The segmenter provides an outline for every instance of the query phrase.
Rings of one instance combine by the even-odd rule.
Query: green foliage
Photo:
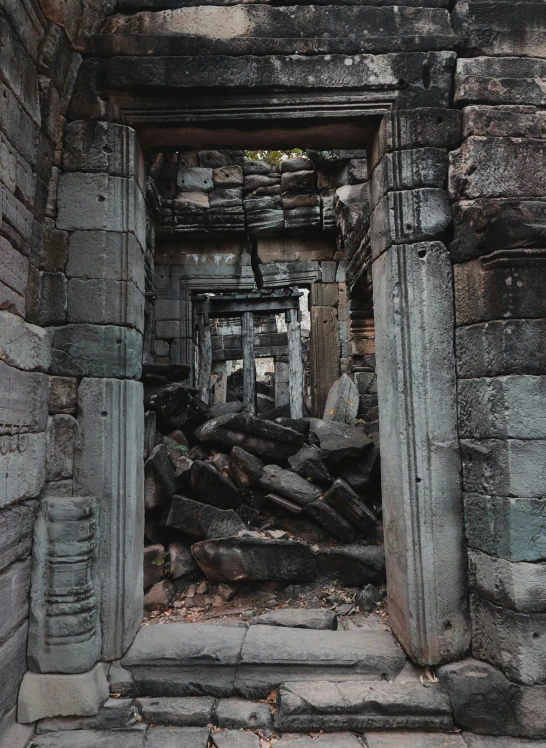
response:
[[[245,158],[256,161],[262,161],[267,163],[272,166],[276,166],[281,162],[293,157],[299,157],[304,155],[303,149],[295,148],[287,151],[281,150],[250,150],[244,152]]]

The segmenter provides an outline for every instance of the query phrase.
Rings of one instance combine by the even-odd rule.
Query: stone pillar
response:
[[[313,412],[316,417],[322,418],[329,390],[333,384],[340,376],[340,363],[341,347],[338,315],[339,291],[338,284],[314,283],[311,287],[311,338],[310,342],[311,374],[311,396],[313,408]]]
[[[78,495],[91,495],[99,497],[100,511],[100,544],[99,563],[101,592],[102,659],[109,660],[120,658],[132,641],[141,622],[143,597],[143,542],[144,534],[143,465],[144,429],[143,388],[139,381],[104,379],[82,379],[78,392],[78,424],[74,476],[74,492]]]
[[[212,365],[212,349],[210,323],[207,314],[200,314],[198,327],[199,345],[199,369],[197,386],[199,391],[199,397],[208,405],[210,401]]]
[[[212,370],[217,378],[213,386],[212,395],[212,404],[214,405],[226,403],[227,393],[227,379],[228,375],[227,370],[227,361],[214,361],[213,363]]]
[[[447,148],[457,146],[460,136],[460,113],[442,110],[418,110],[414,112],[392,112],[384,118],[372,150],[371,227],[378,391],[389,614],[393,630],[414,662],[431,665],[461,657],[469,647],[469,630],[466,604],[462,501],[459,447],[457,430],[452,273],[449,253],[441,242],[425,241],[446,230],[452,218],[444,187],[447,165]],[[427,148],[406,151],[416,141]]]
[[[242,336],[243,362],[243,386],[244,404],[249,413],[256,413],[256,372],[255,361],[254,338],[254,318],[252,312],[243,312],[241,320]]]
[[[290,414],[293,419],[303,418],[303,396],[304,378],[302,354],[300,312],[294,309],[287,312],[288,341],[289,376]]]
[[[290,399],[289,390],[289,373],[288,362],[283,358],[277,357],[275,360],[275,407],[289,403]]]

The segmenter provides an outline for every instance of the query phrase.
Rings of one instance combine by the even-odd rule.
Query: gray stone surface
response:
[[[201,728],[191,727],[180,728],[174,727],[160,727],[156,728],[150,728],[147,735],[146,748],[207,748],[208,744],[210,730],[205,727]]]
[[[7,507],[0,511],[0,570],[3,570],[15,561],[29,555],[32,545],[32,539],[34,524],[39,505],[38,501],[30,500]]]
[[[505,559],[488,555],[470,548],[468,552],[468,586],[481,597],[494,604],[507,607],[520,612],[539,613],[546,611],[546,563],[511,562]]]
[[[250,581],[266,581],[271,580],[291,582],[312,581],[316,575],[316,567],[313,553],[305,543],[289,540],[271,540],[264,538],[238,537],[202,541],[192,546],[192,552],[196,561],[209,580],[219,582]]]
[[[149,724],[166,725],[183,727],[194,726],[206,726],[212,722],[212,715],[216,700],[212,697],[187,697],[139,698],[136,703],[143,721]]]
[[[132,697],[136,695],[137,691],[132,673],[121,666],[120,661],[116,659],[110,666],[108,673],[108,678],[110,689],[110,693],[114,694],[118,694],[123,697]]]
[[[546,61],[538,58],[498,57],[482,56],[468,59],[460,58],[457,62],[455,81],[455,104],[460,105],[477,103],[495,105],[502,104],[544,106],[544,93],[535,81],[545,75]]]
[[[266,465],[258,482],[259,486],[266,492],[272,491],[285,496],[303,506],[315,501],[320,497],[320,490],[296,473],[283,469],[276,465]]]
[[[171,499],[175,491],[175,474],[168,453],[167,448],[165,444],[159,444],[154,447],[144,465],[144,502],[146,510],[152,510],[164,505]]]
[[[246,530],[246,526],[237,513],[233,509],[226,510],[222,510],[212,506],[203,506],[199,514],[199,523],[204,535],[205,539],[214,539],[234,536]]]
[[[288,462],[293,470],[304,478],[326,483],[330,481],[330,474],[328,469],[322,459],[320,451],[313,445],[304,445],[296,454],[288,458]]]
[[[0,443],[2,447],[0,451],[0,508],[21,500],[38,496],[44,484],[45,479],[46,439],[45,433],[23,433],[14,435],[0,434]]]
[[[319,444],[323,459],[336,463],[350,457],[360,457],[364,449],[368,448],[371,442],[363,428],[349,425],[338,422],[331,422],[327,423],[319,419],[310,419],[310,440],[314,437],[315,443]]]
[[[360,530],[365,532],[372,529],[376,521],[376,517],[366,506],[362,498],[342,479],[338,477],[324,496],[325,502],[338,512],[355,527]]]
[[[16,722],[16,708],[11,709],[0,718],[0,739],[7,748],[27,748],[29,741],[34,737],[34,725],[23,725]]]
[[[272,710],[270,704],[248,702],[242,699],[221,699],[217,701],[213,714],[213,720],[214,724],[223,728],[236,729],[255,729],[271,730],[273,726]]]
[[[463,482],[465,491],[487,495],[506,496],[518,496],[536,498],[544,496],[544,482],[542,467],[546,458],[546,440],[498,439],[483,439],[479,440],[461,439],[461,452],[463,468]]]
[[[305,514],[326,530],[330,535],[339,539],[345,542],[352,542],[354,535],[353,528],[350,523],[346,521],[342,515],[334,509],[322,499],[312,502],[305,507]]]
[[[365,545],[337,545],[339,546],[319,550],[317,554],[317,567],[319,575],[323,576],[342,585],[349,586],[360,586],[369,582],[378,581],[384,573],[385,555],[383,546]]]
[[[471,547],[493,556],[497,556],[512,561],[535,561],[546,560],[546,537],[544,532],[546,525],[546,507],[542,499],[515,498],[467,493],[464,498],[465,510],[465,525],[468,543]]]
[[[287,734],[283,737],[283,741],[288,748],[361,748],[362,744],[359,739],[355,736],[345,732],[330,734],[320,734],[315,736],[303,737],[292,734]]]
[[[100,558],[101,598],[102,656],[109,659],[120,657],[130,644],[140,624],[143,596],[143,577],[142,560],[144,529],[143,470],[143,392],[141,383],[112,379],[83,379],[78,390],[78,428],[74,478],[74,492],[79,495],[92,495],[97,497],[100,507]]]
[[[143,556],[143,586],[145,590],[160,580],[164,573],[165,547],[161,544],[145,545]]]
[[[250,621],[251,625],[257,625],[280,626],[294,628],[322,630],[333,630],[337,629],[337,616],[333,611],[325,609],[290,609],[280,609],[257,616]]]
[[[505,736],[494,736],[478,735],[464,731],[463,736],[468,748],[546,748],[546,741],[540,741],[522,738],[520,737],[516,738]]]
[[[49,417],[46,434],[46,481],[59,481],[65,479],[72,478],[73,472],[75,442],[76,420],[71,414],[57,414]]]
[[[0,360],[6,364],[27,371],[46,371],[49,365],[51,356],[49,337],[44,329],[23,321],[20,317],[7,311],[0,311]]]
[[[47,424],[47,404],[48,382],[46,374],[36,372],[22,371],[1,361],[0,362],[0,379],[2,388],[0,392],[0,424],[2,424],[2,433],[37,432],[45,431]]]
[[[79,730],[76,737],[68,732],[54,732],[38,736],[32,745],[38,748],[72,748],[75,744],[80,748],[143,748],[145,744],[145,733],[141,730],[121,730],[117,731],[101,730]],[[164,743],[165,748],[168,744]]]
[[[98,663],[88,672],[77,674],[39,674],[28,671],[25,675],[19,692],[18,703],[18,720],[24,724],[45,718],[63,716],[94,716],[108,699],[108,683],[105,676],[105,664]],[[84,739],[79,732],[77,745],[81,745],[80,738]]]
[[[62,327],[51,327],[47,329],[51,339],[52,361],[48,373],[56,375],[86,377],[118,377],[139,378],[141,373],[142,337],[137,330],[109,325],[70,324]]]
[[[65,413],[74,415],[76,413],[78,380],[73,377],[68,377],[48,376],[49,386],[48,409],[50,414]]]
[[[232,509],[238,506],[241,502],[241,498],[238,490],[234,483],[227,477],[221,473],[211,464],[207,462],[198,461],[194,461],[191,470],[191,476],[190,480],[193,494],[195,498],[202,502],[222,510]]]
[[[455,364],[453,352],[453,308],[451,263],[447,250],[440,242],[393,247],[373,264],[377,375],[382,453],[381,458],[383,513],[388,584],[390,591],[389,619],[394,632],[415,662],[431,664],[462,656],[469,646],[469,623],[464,603],[465,563],[463,551],[463,523],[455,393]],[[407,416],[410,402],[413,415],[408,423]],[[433,519],[440,516],[445,519],[440,523]]]
[[[27,668],[26,650],[28,629],[28,624],[26,620],[0,647],[0,666],[3,677],[0,682],[0,704],[2,704],[2,714],[15,706],[17,702],[19,687]]]
[[[359,402],[359,392],[354,382],[347,374],[343,374],[332,386],[328,394],[323,417],[324,422],[341,422],[353,425],[358,412]]]
[[[365,735],[366,745],[370,748],[466,748],[465,741],[460,735],[454,734],[438,734],[415,731],[403,732],[395,731],[383,733],[379,732],[371,732],[367,731]]]
[[[374,208],[385,194],[390,191],[428,187],[442,188],[446,183],[448,171],[448,150],[437,148],[427,147],[403,150],[385,154],[374,173],[371,182],[371,207]]]
[[[0,574],[0,646],[6,642],[16,631],[28,616],[29,604],[28,600],[30,584],[31,558],[26,559],[15,562]]]
[[[381,600],[381,596],[378,589],[373,584],[368,584],[355,595],[355,605],[363,612],[374,612]]]
[[[40,720],[36,727],[36,735],[45,734],[49,732],[57,732],[77,730],[106,730],[126,728],[136,724],[138,712],[131,699],[109,698],[95,716],[87,717],[58,717]]]
[[[305,682],[287,682],[281,688],[275,718],[275,727],[281,731],[310,732],[345,730],[357,732],[376,729],[419,729],[448,730],[453,727],[450,702],[446,693],[439,686],[424,688],[420,683],[401,685],[392,683],[330,682],[311,683]]]
[[[116,280],[100,279],[86,279],[74,278],[69,280],[67,287],[67,318],[69,323],[88,323],[106,325],[118,325],[133,328],[142,333],[144,329],[144,308],[145,302],[144,293],[134,283]]]
[[[222,730],[224,731],[214,732],[212,734],[213,745],[217,748],[260,748],[260,738],[253,732],[244,732],[236,730]]]
[[[249,488],[257,482],[263,471],[263,463],[259,458],[252,455],[240,447],[235,446],[231,452],[228,467],[228,471],[231,477],[238,487],[244,489]]]
[[[36,673],[83,673],[89,671],[99,658],[101,650],[99,568],[98,504],[94,498],[68,497],[42,499],[34,531],[32,583],[28,651],[29,666]]]
[[[68,246],[68,260],[66,268],[66,274],[69,279],[76,278],[84,280],[100,279],[107,281],[117,281],[132,282],[141,292],[145,291],[143,249],[134,235],[129,233],[98,231],[76,231],[71,234]]]
[[[477,658],[485,660],[502,670],[510,680],[527,685],[542,684],[546,682],[546,613],[522,613],[498,606],[483,599],[475,594],[471,594],[470,601],[473,639],[472,646],[473,655]]]

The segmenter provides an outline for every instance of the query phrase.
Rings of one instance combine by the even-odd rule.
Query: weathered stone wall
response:
[[[38,509],[38,498],[55,483],[55,490],[66,492],[72,476],[76,398],[76,380],[50,376],[52,363],[51,341],[44,327],[64,321],[67,311],[67,282],[65,274],[68,234],[56,226],[56,194],[66,116],[84,48],[116,3],[93,0],[5,0],[0,7],[0,102],[0,179],[1,201],[0,240],[0,484],[0,667],[0,740],[13,722],[19,684],[27,667],[26,656],[33,527]]]

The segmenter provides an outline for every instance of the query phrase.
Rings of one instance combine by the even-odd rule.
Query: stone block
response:
[[[546,193],[546,178],[540,169],[536,169],[536,164],[543,162],[546,157],[546,141],[526,138],[493,138],[472,136],[467,138],[459,149],[450,153],[449,190],[451,200],[500,197],[529,198],[543,197]]]
[[[141,371],[142,347],[142,335],[136,330],[122,327],[86,324],[71,324],[66,326],[49,328],[48,332],[51,338],[52,352],[52,362],[49,370],[49,374],[80,377],[85,376],[106,377],[115,376],[120,377],[139,378]]]
[[[429,664],[462,656],[469,646],[469,623],[464,603],[465,561],[463,550],[463,521],[456,406],[455,366],[453,350],[453,306],[451,260],[446,249],[440,242],[392,247],[373,264],[378,394],[382,452],[381,457],[383,507],[387,576],[390,592],[389,618],[394,631],[414,661]],[[413,415],[408,430],[407,409],[410,402]],[[440,515],[447,520],[440,523],[433,520]]]
[[[149,732],[146,744],[147,748],[207,748],[210,744],[209,739],[210,731],[208,727],[159,727]]]
[[[8,640],[0,646],[0,666],[3,676],[0,682],[0,714],[3,714],[13,708],[17,703],[19,687],[27,668],[26,652],[28,625],[26,620]]]
[[[492,556],[497,556],[513,562],[526,561],[534,562],[546,560],[546,508],[543,499],[517,498],[466,493],[464,498],[466,534],[469,546]]]
[[[88,172],[105,173],[116,176],[135,179],[142,190],[145,180],[145,170],[144,161],[135,132],[132,128],[110,122],[90,121],[76,121],[68,123],[64,131],[63,154],[62,168],[64,172]]]
[[[205,696],[201,697],[166,697],[159,699],[139,698],[136,703],[143,720],[148,723],[183,727],[194,726],[205,726],[212,723],[212,715],[216,700],[211,697]]]
[[[227,165],[213,169],[213,179],[215,187],[225,188],[242,187],[243,185],[243,167],[236,165]]]
[[[177,177],[177,187],[182,192],[211,192],[214,188],[213,170],[211,168],[195,167],[188,167],[179,169]]]
[[[350,425],[354,425],[355,419],[358,411],[359,399],[359,395],[358,390],[354,382],[347,374],[343,374],[340,379],[335,382],[329,392],[324,411],[323,420],[327,422],[332,421],[339,421],[344,422]]]
[[[463,54],[500,56],[504,55],[541,58],[546,57],[546,45],[544,41],[546,29],[546,13],[543,4],[531,1],[514,4],[505,0],[484,1],[468,0],[464,2],[458,2],[452,15],[453,27],[460,40]]]
[[[22,725],[16,722],[16,709],[15,707],[10,710],[2,717],[0,717],[0,741],[9,748],[26,748],[33,737],[35,732],[33,724],[29,725]]]
[[[392,151],[421,148],[439,148],[451,150],[459,145],[461,140],[461,113],[455,110],[427,108],[419,108],[405,109],[401,108],[391,112],[383,118],[373,144],[371,158],[371,168],[375,169],[385,154]]]
[[[463,483],[465,491],[488,495],[539,498],[544,497],[544,485],[543,466],[546,460],[546,440],[492,439],[473,440],[469,439],[460,439],[463,470]]]
[[[47,407],[48,385],[47,377],[44,373],[22,371],[6,364],[0,359],[0,380],[2,384],[0,392],[0,433],[20,433],[44,431],[47,424]]]
[[[62,324],[66,321],[67,293],[67,284],[65,274],[58,272],[52,273],[40,271],[37,276],[36,292],[37,296],[37,300],[36,307],[33,313],[30,313],[32,320],[37,324],[43,326]]]
[[[477,136],[502,137],[542,138],[546,136],[546,114],[534,107],[515,106],[486,106],[476,105],[466,107],[463,111],[463,137]]]
[[[495,377],[502,375],[516,374],[543,375],[546,365],[546,350],[541,342],[546,331],[546,320],[519,320],[495,321],[471,325],[456,329],[457,374],[461,378]]]
[[[84,673],[91,669],[100,657],[101,641],[99,612],[100,600],[98,557],[99,552],[98,521],[99,508],[95,499],[78,497],[42,498],[34,532],[32,581],[28,647],[29,667],[36,673]]]
[[[98,231],[78,231],[71,234],[68,246],[68,260],[66,268],[66,274],[68,278],[93,279],[101,279],[109,281],[130,281],[135,284],[140,291],[145,292],[145,282],[144,256],[142,247],[133,234]]]
[[[46,481],[57,481],[72,478],[74,457],[75,435],[77,422],[75,418],[68,414],[60,414],[49,417],[46,435]]]
[[[62,173],[59,179],[57,227],[61,229],[125,232],[134,233],[142,247],[146,246],[146,228],[145,224],[146,210],[143,195],[134,179],[113,176],[103,173],[77,173]]]
[[[68,283],[68,323],[89,323],[107,325],[119,325],[131,327],[142,333],[144,328],[144,293],[132,282],[98,279],[91,280],[71,279]]]
[[[14,634],[28,616],[29,602],[31,559],[27,558],[13,563],[4,571],[0,575],[0,647]]]
[[[385,154],[373,173],[370,185],[371,208],[374,208],[388,191],[396,191],[427,187],[444,188],[447,182],[448,166],[448,152],[444,149],[429,147],[403,150]]]
[[[42,674],[27,672],[24,677],[19,694],[18,705],[18,722],[29,723],[40,719],[63,716],[94,716],[108,699],[108,684],[105,674],[105,664],[98,663],[86,673],[72,674]],[[73,737],[69,736],[72,742]]]
[[[255,729],[271,730],[273,726],[271,707],[269,704],[250,703],[240,699],[221,699],[216,703],[211,721],[220,727],[235,730],[246,729],[257,730]]]
[[[495,251],[516,248],[543,248],[546,235],[546,202],[538,200],[498,199],[481,198],[474,200],[465,200],[455,203],[453,207],[454,223],[454,239],[449,246],[454,262],[460,262]]]
[[[0,86],[1,99],[0,106],[0,128],[14,147],[30,165],[35,165],[37,157],[39,132],[38,126],[20,103],[15,95],[8,86],[3,83]]]
[[[505,377],[470,379],[460,379],[458,385],[459,433],[462,438],[489,439],[495,438],[546,439],[546,377],[520,376],[514,375]]]
[[[537,685],[546,683],[546,613],[526,613],[518,612],[492,604],[473,593],[470,597],[470,607],[472,626],[472,652],[475,657],[487,661],[503,671],[510,680],[525,685]]]
[[[46,331],[39,327],[25,322],[18,316],[7,311],[0,311],[0,360],[6,364],[27,371],[46,371],[50,363],[51,354],[49,338]]]
[[[28,275],[28,259],[8,242],[5,237],[0,236],[0,308],[21,316],[25,315],[25,293]]]
[[[381,199],[371,216],[371,230],[374,240],[372,247],[374,258],[393,244],[405,244],[430,240],[442,234],[451,225],[452,215],[448,195],[444,190],[433,188],[422,188],[404,191],[390,192]]]
[[[48,376],[49,388],[48,409],[50,414],[63,413],[76,414],[78,380],[73,377]]]
[[[118,730],[133,726],[137,721],[138,712],[131,699],[115,698],[109,698],[95,716],[89,717],[60,717],[40,720],[36,727],[36,735],[46,734],[50,732],[60,732],[78,730]]]
[[[515,738],[507,736],[493,736],[477,735],[473,733],[467,732],[463,733],[467,748],[546,748],[546,742],[522,738]]]
[[[492,556],[470,548],[468,552],[468,586],[482,598],[496,605],[507,607],[520,612],[533,613],[546,613],[546,563],[511,562],[505,559]]]
[[[38,496],[45,482],[46,441],[45,432],[37,433],[4,434],[0,436],[0,507],[5,506],[24,499]]]
[[[544,254],[543,250],[519,250],[510,249],[497,251],[486,257],[454,265],[454,275],[457,325],[467,324],[498,319],[521,318],[546,318],[546,301],[542,292]]]
[[[498,670],[489,664],[469,658],[440,667],[437,673],[452,702],[455,725],[477,732],[492,735],[508,735],[536,738],[546,737],[546,732],[541,705],[546,695],[546,689],[542,687],[529,687],[517,685],[511,682]],[[495,742],[495,748],[504,744]],[[524,743],[518,743],[518,747]]]
[[[0,511],[0,570],[4,570],[12,563],[29,555],[32,547],[32,538],[34,523],[38,507],[38,501],[30,500],[10,506]]]
[[[482,56],[469,58],[458,58],[455,79],[455,104],[459,106],[470,104],[485,104],[530,105],[542,107],[546,101],[546,93],[539,82],[546,76],[546,60],[536,58],[511,56],[501,57]]]
[[[143,470],[144,423],[142,383],[115,379],[83,379],[78,390],[78,425],[74,474],[74,492],[78,495],[92,495],[97,497],[100,507],[100,561],[101,595],[102,655],[105,660],[120,657],[126,650],[139,627],[142,613],[143,585],[142,560],[144,529]]]

